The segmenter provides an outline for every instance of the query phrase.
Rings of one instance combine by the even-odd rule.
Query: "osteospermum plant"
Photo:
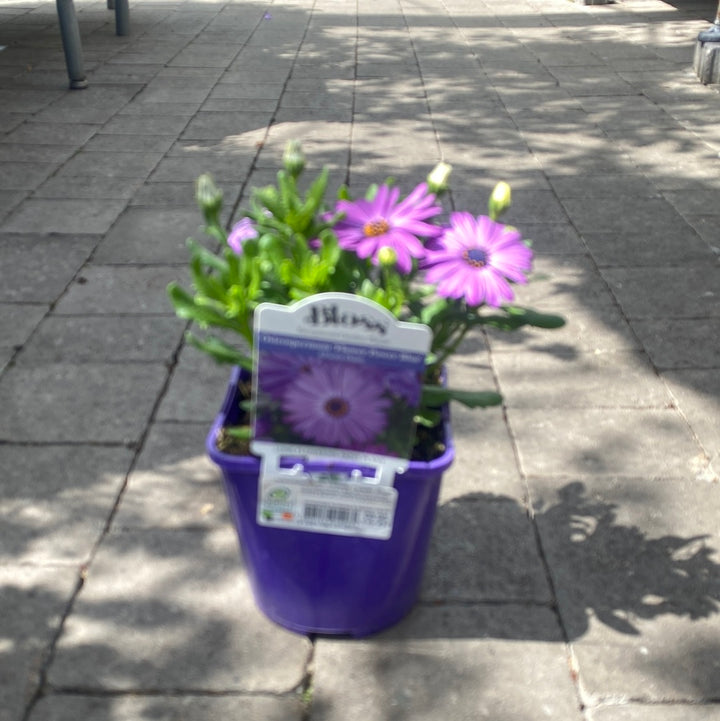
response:
[[[390,182],[371,186],[363,198],[352,198],[344,185],[328,200],[328,170],[321,171],[303,194],[297,182],[306,165],[299,144],[291,143],[287,147],[275,185],[253,189],[249,203],[229,229],[220,222],[223,194],[209,175],[201,175],[196,184],[196,198],[205,220],[205,231],[216,247],[189,240],[192,291],[171,282],[168,291],[178,316],[193,321],[203,334],[188,333],[189,341],[221,362],[235,364],[253,372],[253,313],[259,304],[269,302],[284,305],[324,292],[349,292],[376,302],[402,321],[429,325],[433,339],[426,366],[419,411],[415,419],[421,426],[432,427],[440,422],[439,406],[452,399],[474,408],[502,403],[498,393],[448,387],[441,383],[442,369],[469,331],[479,325],[510,331],[526,326],[557,328],[564,324],[563,318],[522,307],[514,303],[514,286],[527,283],[534,254],[518,230],[498,220],[510,205],[511,191],[507,183],[499,183],[491,194],[485,215],[466,211],[451,212],[447,223],[441,220],[443,210],[437,199],[448,188],[449,165],[441,163],[407,195]],[[321,429],[322,438],[332,438],[334,433],[350,433],[349,419],[354,419],[349,410],[335,430],[329,420]],[[299,426],[303,423],[301,403],[289,396],[283,399],[289,420]],[[320,387],[348,379],[312,378],[304,382]],[[362,436],[362,425],[351,431]],[[364,421],[372,431],[373,418]],[[363,398],[358,386],[354,399]]]

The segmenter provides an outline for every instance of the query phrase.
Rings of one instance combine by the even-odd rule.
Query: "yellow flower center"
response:
[[[384,234],[388,232],[390,228],[390,225],[386,219],[379,219],[367,222],[363,227],[364,234],[368,237],[376,237]]]

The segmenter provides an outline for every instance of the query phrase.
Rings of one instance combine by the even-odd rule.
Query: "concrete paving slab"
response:
[[[158,165],[150,177],[152,183],[171,182],[194,182],[201,173],[210,173],[217,182],[223,184],[224,193],[226,183],[238,184],[248,172],[257,148],[244,147],[243,143],[236,145],[234,141],[229,143],[226,150],[222,147],[203,148],[197,144],[184,143],[174,146]]]
[[[95,235],[104,233],[110,228],[125,206],[125,200],[92,200],[29,198],[21,203],[0,226],[0,231],[9,232],[58,234],[88,234]]]
[[[38,186],[49,176],[58,169],[59,164],[49,163],[13,162],[3,161],[3,173],[0,179],[0,189],[5,190],[17,189],[26,190],[33,190]]]
[[[717,422],[720,412],[720,389],[718,385],[720,379],[716,369],[688,369],[663,372],[663,377],[678,402],[680,408],[692,427],[706,451],[710,456],[716,467],[720,456],[720,429]],[[707,480],[712,480],[717,475],[710,475]]]
[[[657,721],[712,721],[716,718],[720,710],[717,704],[690,705],[684,704],[671,704],[653,705],[637,703],[632,704],[612,705],[603,706],[590,712],[590,721],[642,721],[650,716]]]
[[[202,231],[203,219],[200,211],[189,204],[187,208],[127,208],[98,246],[93,258],[94,262],[111,264],[124,263],[155,263],[166,264],[187,262],[189,257],[187,239],[191,237],[201,241],[209,242]]]
[[[99,239],[93,236],[81,235],[58,237],[47,237],[41,234],[23,233],[14,234],[0,231],[0,268],[2,268],[2,283],[0,283],[0,301],[7,302],[52,303],[58,298],[91,254]]]
[[[720,338],[720,318],[696,319],[689,318],[677,320],[633,320],[631,324],[647,351],[655,366],[662,369],[695,368],[699,369],[720,368],[720,346],[704,342],[708,338]]]
[[[210,424],[218,414],[225,394],[230,375],[230,366],[217,363],[193,348],[187,348],[187,354],[182,356],[181,361],[176,367],[172,375],[168,389],[158,409],[157,420],[186,422],[199,421]]]
[[[0,721],[15,721],[23,717],[24,711],[39,685],[41,672],[69,601],[77,585],[77,570],[71,567],[37,567],[22,565],[0,565],[0,616],[2,620],[2,646],[0,650],[0,672],[4,681],[0,686]]]
[[[82,275],[69,287],[67,292],[56,305],[56,312],[60,315],[104,315],[108,314],[149,315],[165,314],[172,315],[173,310],[166,291],[169,282],[176,280],[182,283],[186,280],[188,273],[184,268],[176,266],[109,266],[91,265],[83,269]]]
[[[0,564],[26,564],[30,565],[71,564],[75,566],[88,561],[94,546],[99,540],[131,464],[134,452],[125,448],[107,448],[88,446],[34,446],[3,444],[0,448],[3,469],[3,495],[0,501]]]
[[[671,266],[647,268],[613,268],[603,269],[602,273],[628,318],[632,319],[715,318],[720,317],[720,304],[717,300],[720,295],[720,276],[716,264],[712,265],[700,264],[679,268]],[[667,287],[672,287],[675,291],[668,294]]]
[[[616,700],[697,702],[717,698],[718,664],[716,652],[720,631],[718,568],[720,541],[716,521],[719,502],[717,485],[677,479],[651,480],[613,478],[570,483],[559,490],[545,479],[529,480],[537,499],[535,516],[557,594],[562,621],[573,646],[584,691],[592,704]]]
[[[687,224],[685,228],[659,235],[644,232],[618,233],[604,233],[584,232],[582,236],[592,256],[601,267],[621,267],[698,265],[704,263],[712,265],[716,262],[716,257],[708,245],[691,226]]]
[[[204,453],[204,442],[211,425],[205,423],[157,423],[152,426],[131,474],[113,525],[114,529],[147,528],[192,528],[213,526],[227,527],[229,520],[226,501],[219,470]]]
[[[199,692],[291,693],[304,680],[311,642],[272,624],[256,609],[250,595],[249,583],[241,567],[234,529],[227,527],[216,530],[139,532],[111,534],[103,543],[60,639],[48,680],[52,688],[100,691],[168,692],[183,689]]]
[[[667,408],[673,400],[662,382],[655,374],[646,354],[635,352],[593,353],[566,352],[521,352],[499,353],[492,358],[506,405],[511,408],[561,409],[595,407]],[[559,388],[553,381],[562,377],[562,383]]]
[[[550,605],[552,598],[528,510],[517,500],[484,492],[476,492],[452,499],[440,505],[437,512],[421,597],[424,601],[432,603],[505,602],[521,602]]]
[[[549,179],[555,193],[562,199],[575,198],[612,199],[619,196],[630,195],[634,197],[644,197],[649,198],[658,197],[658,190],[645,175],[638,173],[611,173],[607,174],[591,175],[579,182],[577,176],[553,176]]]
[[[316,672],[311,714],[317,721],[356,720],[378,721],[392,717],[400,719],[435,719],[440,715],[452,720],[468,718],[508,721],[524,719],[540,713],[570,720],[582,719],[569,670],[565,649],[553,624],[552,614],[546,609],[524,608],[524,625],[516,629],[522,640],[505,640],[492,637],[493,616],[504,616],[506,629],[510,609],[489,607],[473,608],[446,607],[420,610],[414,613],[391,634],[360,642],[349,642],[321,639],[317,641],[314,661]],[[541,629],[547,634],[544,641],[521,638],[527,629],[533,634]]]
[[[542,329],[524,328],[512,333],[488,329],[488,339],[493,352],[515,352],[519,350],[562,355],[592,352],[599,353],[638,350],[642,347],[627,321],[617,307],[600,303],[598,307],[588,309],[582,301],[575,300],[566,304],[559,304],[550,295],[533,307],[540,311],[559,313],[565,318],[566,325],[550,332]]]
[[[195,114],[180,137],[184,140],[220,140],[230,135],[241,135],[248,132],[268,127],[272,117],[272,113],[249,110],[244,112],[216,111],[211,112],[201,111]]]
[[[61,93],[54,102],[35,114],[34,119],[39,122],[95,124],[108,122],[142,87],[141,85],[120,84],[115,86],[109,85],[99,85],[88,87],[87,92],[79,93]]]
[[[533,269],[527,285],[517,285],[513,287],[516,303],[522,306],[529,306],[541,311],[556,312],[565,316],[572,322],[577,318],[584,319],[604,311],[611,307],[616,307],[617,303],[602,277],[598,274],[596,265],[589,255],[551,256],[535,255],[533,259]],[[544,332],[550,338],[554,338],[556,334]]]
[[[40,304],[22,304],[0,303],[0,348],[9,350],[13,350],[23,345],[48,311],[49,306]]]
[[[116,201],[130,198],[142,181],[138,178],[99,178],[92,175],[81,176],[74,176],[70,180],[66,177],[61,175],[54,175],[35,190],[33,197],[38,198],[104,200]]]
[[[29,195],[30,191],[0,191],[0,221],[2,220],[2,216],[7,215],[23,201]]]
[[[102,178],[129,178],[142,180],[150,174],[163,155],[163,151],[158,150],[152,151],[148,149],[141,153],[137,152],[115,152],[98,150],[88,151],[83,149],[75,155],[58,171],[57,175],[65,178],[68,183],[72,182],[71,178],[78,176],[83,177],[92,176]]]
[[[673,409],[592,408],[547,410],[522,408],[508,411],[509,421],[515,437],[522,469],[528,475],[553,475],[559,478],[594,475],[621,475],[631,477],[665,478],[674,477],[695,479],[705,471],[709,462],[680,413]],[[630,433],[628,429],[637,429],[643,432]]]
[[[167,369],[163,363],[124,364],[102,363],[83,364],[59,363],[36,366],[20,366],[9,368],[0,379],[0,405],[3,409],[0,419],[0,440],[19,442],[96,442],[126,444],[138,442],[148,422],[157,397],[167,377]]]
[[[141,316],[59,316],[53,315],[46,318],[27,345],[23,347],[22,362],[29,364],[102,362],[160,362],[170,363],[184,333],[186,323],[175,317]]]
[[[594,199],[568,198],[562,201],[572,221],[581,232],[610,232],[627,233],[638,232],[641,228],[645,233],[660,237],[665,234],[681,234],[686,231],[686,223],[671,204],[660,198],[643,198],[623,196],[613,200],[613,212],[609,212],[605,206],[601,207]]]
[[[80,718],[89,721],[169,721],[180,718],[191,719],[195,721],[215,721],[219,718],[231,718],[241,713],[244,721],[302,721],[304,714],[304,706],[298,698],[290,695],[283,697],[230,694],[226,696],[184,695],[121,696],[83,696],[59,694],[51,694],[39,701],[28,721],[73,721]]]

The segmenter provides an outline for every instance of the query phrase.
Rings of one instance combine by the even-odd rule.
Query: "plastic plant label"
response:
[[[394,476],[406,468],[415,436],[414,418],[419,407],[426,356],[432,339],[429,327],[397,321],[387,310],[366,299],[341,292],[315,295],[290,306],[263,304],[256,309],[254,316],[253,452],[262,457],[258,523],[281,526],[289,521],[294,528],[377,537],[389,537],[394,509]],[[279,500],[278,488],[288,489],[292,507],[277,515],[270,499]],[[363,505],[362,487],[375,489],[367,492],[369,505]],[[340,474],[317,472],[328,464]],[[323,503],[323,494],[331,494],[334,503]],[[295,475],[288,479],[288,468],[294,468]],[[384,525],[390,512],[390,526]],[[321,460],[325,465],[312,469]]]
[[[314,478],[309,474],[301,474],[294,477],[290,475],[278,475],[266,476],[261,479],[257,520],[260,525],[296,530],[312,531],[336,535],[357,536],[385,540],[391,536],[397,495],[396,488],[353,482],[331,482]]]

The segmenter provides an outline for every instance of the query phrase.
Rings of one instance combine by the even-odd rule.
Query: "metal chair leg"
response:
[[[84,66],[80,33],[74,6],[73,0],[56,0],[57,9],[63,46],[71,89],[82,89],[88,87]]]

